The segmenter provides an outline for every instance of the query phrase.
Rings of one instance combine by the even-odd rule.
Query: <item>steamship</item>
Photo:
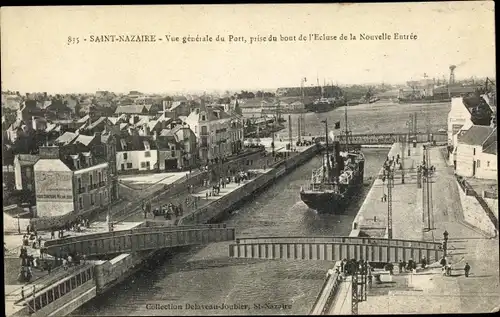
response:
[[[329,154],[328,143],[328,133],[326,136],[326,145],[321,167],[312,171],[312,175],[310,183],[307,188],[301,188],[300,195],[302,201],[310,208],[315,210],[320,213],[342,213],[348,205],[352,196],[358,192],[363,183],[365,157],[359,150],[348,150],[347,137],[345,151],[340,151],[340,145],[338,141],[334,141],[333,146],[333,153]],[[328,131],[326,120],[325,119],[326,130]]]

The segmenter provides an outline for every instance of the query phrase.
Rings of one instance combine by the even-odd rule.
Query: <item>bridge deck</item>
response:
[[[237,239],[235,244],[229,245],[229,256],[240,258],[285,259],[297,259],[338,261],[344,259],[362,259],[371,262],[396,263],[400,260],[407,261],[411,259],[418,261],[425,256],[430,262],[439,261],[442,255],[442,251],[439,243],[404,240],[395,240],[364,238],[343,237],[270,237],[266,238],[251,238]]]
[[[72,253],[84,254],[88,256],[101,256],[119,253],[126,253],[144,251],[181,246],[204,244],[223,241],[234,240],[235,236],[235,228],[226,228],[225,225],[205,225],[203,226],[156,226],[109,232],[55,240],[47,241],[45,245],[47,249],[47,253],[51,255],[60,257]]]

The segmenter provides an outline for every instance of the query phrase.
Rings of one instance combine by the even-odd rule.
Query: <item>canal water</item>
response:
[[[308,314],[321,288],[327,270],[332,267],[332,263],[325,261],[238,259],[228,258],[228,243],[224,242],[206,246],[183,248],[172,254],[165,256],[134,275],[102,296],[89,302],[72,314],[98,316],[107,315],[223,315]],[[351,228],[351,223],[370,187],[366,185],[344,215],[320,215],[309,209],[300,200],[299,193],[300,187],[308,183],[312,170],[321,164],[321,157],[317,156],[281,179],[250,201],[240,207],[224,222],[236,228],[238,236],[292,236],[349,235]],[[363,149],[366,159],[365,180],[377,174],[385,159],[388,149]]]

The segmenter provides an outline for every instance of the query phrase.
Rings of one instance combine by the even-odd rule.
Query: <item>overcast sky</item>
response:
[[[286,86],[299,86],[301,78],[306,77],[308,85],[325,80],[340,84],[383,82],[388,83],[400,83],[419,78],[425,73],[431,78],[449,76],[449,65],[457,64],[456,78],[495,76],[494,6],[492,2],[457,3],[361,4],[271,5],[191,6],[57,7],[1,8],[1,43],[2,89],[56,93],[108,91],[125,92],[136,90],[147,92],[160,92],[191,90],[276,88]],[[293,35],[316,33],[334,36],[351,33],[359,38],[360,33],[377,35],[383,32],[389,33],[417,34],[418,40],[281,42],[249,44],[250,36]],[[153,34],[162,38],[169,34],[179,36],[226,36],[226,42],[175,44],[165,40],[152,43],[90,43],[90,35],[102,35]],[[248,43],[228,43],[227,35],[245,36]],[[80,44],[67,45],[68,36],[79,37]]]

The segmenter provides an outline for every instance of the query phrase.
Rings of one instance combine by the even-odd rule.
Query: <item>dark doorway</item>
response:
[[[165,171],[172,170],[177,170],[177,159],[165,159],[164,161]]]

